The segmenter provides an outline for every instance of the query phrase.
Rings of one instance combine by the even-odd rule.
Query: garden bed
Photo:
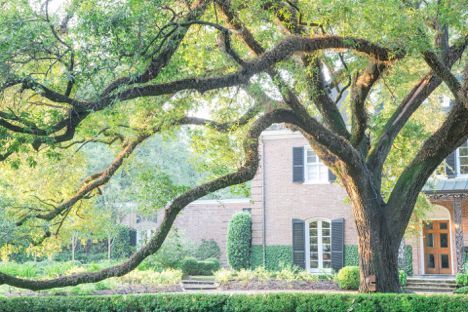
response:
[[[111,289],[99,289],[99,287],[87,286],[88,285],[72,287],[63,289],[59,289],[40,291],[33,291],[9,287],[9,289],[4,289],[0,292],[0,296],[4,296],[8,298],[15,297],[63,296],[84,296],[93,295],[97,296],[116,295],[141,294],[170,293],[179,292],[183,292],[183,287],[179,284],[176,285],[164,286],[127,285],[121,285]]]

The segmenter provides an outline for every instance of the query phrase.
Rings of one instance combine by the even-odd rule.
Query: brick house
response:
[[[349,201],[344,188],[337,183],[335,177],[313,152],[302,135],[279,126],[262,132],[260,148],[261,159],[259,168],[251,184],[251,197],[246,199],[216,200],[200,200],[186,207],[177,218],[175,226],[191,239],[198,241],[202,239],[213,239],[217,241],[222,251],[222,263],[226,264],[225,252],[227,225],[232,215],[241,210],[252,212],[252,265],[265,265],[268,268],[277,268],[283,264],[295,264],[314,272],[338,270],[345,265],[357,265],[357,235]],[[427,218],[421,227],[421,233],[413,237],[406,237],[402,261],[416,274],[454,274],[462,269],[464,258],[464,242],[468,242],[468,141],[447,158],[447,176],[439,177],[427,185],[424,190],[434,204],[434,209],[427,214]]]

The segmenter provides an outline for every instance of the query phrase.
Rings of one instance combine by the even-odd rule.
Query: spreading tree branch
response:
[[[388,217],[391,223],[406,225],[410,218],[418,195],[429,177],[443,160],[460,145],[468,139],[468,109],[461,103],[457,103],[453,108],[440,128],[430,137],[425,141],[422,147],[411,162],[405,169],[398,179],[388,200]],[[405,228],[395,229],[396,235],[405,230]]]
[[[379,78],[386,67],[384,64],[370,63],[368,67],[360,74],[356,76],[352,83],[350,100],[352,128],[351,143],[356,147],[361,144],[365,136],[365,132],[367,128],[367,121],[368,119],[365,104],[368,94],[375,83]]]
[[[237,171],[191,189],[178,197],[166,205],[164,217],[160,225],[149,242],[134,254],[126,261],[121,264],[110,267],[97,272],[89,272],[70,275],[47,280],[30,280],[16,277],[0,272],[0,285],[7,284],[15,287],[36,290],[50,289],[60,287],[73,286],[84,283],[94,283],[112,277],[122,276],[128,273],[137,267],[145,258],[159,250],[177,216],[182,209],[192,202],[210,193],[229,186],[243,183],[252,179],[257,171],[259,159],[258,150],[258,138],[262,131],[274,123],[285,122],[296,122],[296,116],[289,111],[285,110],[276,110],[262,116],[252,124],[244,141],[244,148],[246,155],[246,159],[244,163]]]
[[[380,173],[384,163],[387,158],[392,146],[393,142],[403,127],[414,113],[420,106],[443,81],[432,71],[424,76],[411,90],[402,101],[385,125],[381,134],[374,142],[367,157],[367,162],[375,173]],[[451,47],[447,64],[449,68],[462,57],[467,43],[466,39],[465,39]],[[376,177],[376,181],[380,181],[381,177]]]
[[[126,143],[124,147],[117,155],[110,165],[105,169],[86,178],[81,186],[75,194],[65,201],[56,206],[53,210],[45,213],[35,214],[31,214],[24,217],[15,224],[20,226],[30,219],[38,219],[50,221],[62,214],[66,213],[78,202],[93,191],[108,183],[114,175],[123,164],[125,159],[129,157],[141,143],[156,133],[161,131],[161,127],[155,127],[150,131],[142,133],[135,138]],[[191,125],[198,125],[207,126],[222,132],[226,132],[237,126],[241,126],[245,125],[255,117],[259,112],[259,107],[256,104],[237,120],[223,123],[207,119],[195,117],[182,117],[171,123],[172,126]]]

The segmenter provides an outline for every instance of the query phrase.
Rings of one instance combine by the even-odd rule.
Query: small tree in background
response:
[[[201,260],[205,260],[211,258],[217,259],[219,260],[221,255],[221,251],[218,245],[215,240],[212,239],[208,240],[203,239],[199,246],[197,248],[194,255],[197,259]]]
[[[234,269],[237,270],[244,268],[245,269],[250,266],[251,242],[252,238],[251,227],[252,223],[250,214],[246,212],[239,212],[234,215],[229,223],[227,237],[227,257],[229,265]]]

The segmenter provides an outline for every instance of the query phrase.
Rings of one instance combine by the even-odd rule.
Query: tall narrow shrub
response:
[[[252,236],[251,228],[252,224],[250,213],[244,212],[240,212],[233,215],[228,227],[227,240],[227,256],[228,262],[232,269],[238,270],[243,268],[246,269],[250,267],[251,242]]]

